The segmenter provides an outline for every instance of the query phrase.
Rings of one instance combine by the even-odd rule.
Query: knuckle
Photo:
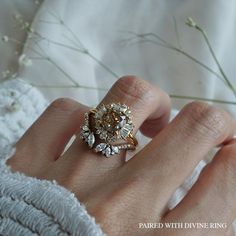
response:
[[[120,97],[125,96],[132,100],[139,100],[143,101],[147,99],[148,97],[152,97],[154,89],[153,88],[148,82],[139,78],[135,76],[126,76],[121,78],[114,84],[112,91],[112,93],[116,96],[120,98]]]
[[[236,145],[235,143],[232,145],[227,145],[222,148],[219,152],[219,154],[216,158],[217,167],[215,170],[217,176],[225,183],[229,184],[232,188],[233,185],[236,192]],[[221,174],[224,173],[223,175]]]
[[[206,134],[216,139],[220,139],[225,138],[226,134],[226,132],[228,129],[229,121],[228,123],[230,117],[224,110],[214,107],[202,102],[199,102],[195,101],[185,106],[183,110],[184,114],[187,118],[187,120],[191,128],[195,128],[196,129],[200,132],[204,134]]]
[[[71,99],[67,98],[59,98],[55,100],[51,103],[51,104],[48,109],[51,110],[56,110],[67,111],[71,111],[75,110],[76,106],[77,108],[78,106],[77,102]]]
[[[236,177],[236,143],[229,145],[227,145],[223,148],[222,149],[223,154],[224,158],[223,164],[228,168],[231,169],[233,169],[233,171],[235,174]]]

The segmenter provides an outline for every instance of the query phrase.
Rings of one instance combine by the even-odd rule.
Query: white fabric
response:
[[[43,180],[27,176],[22,173],[16,172],[12,173],[9,166],[6,165],[6,160],[14,154],[14,148],[12,147],[25,131],[35,120],[40,115],[47,105],[46,101],[37,89],[33,88],[21,80],[17,79],[1,83],[0,94],[0,189],[0,235],[29,236],[33,235],[52,236],[58,235],[63,236],[67,235],[80,236],[86,236],[91,235],[96,236],[100,236],[104,235],[99,227],[96,223],[94,218],[89,215],[84,207],[75,196],[75,194],[61,186],[59,186],[55,180],[51,181]]]
[[[4,149],[8,144],[12,144],[19,139],[30,125],[35,121],[45,108],[48,103],[43,97],[41,93],[36,89],[30,86],[22,80],[18,79],[19,80],[12,80],[1,84],[0,91],[0,138],[1,140],[0,145],[0,149]]]
[[[235,60],[234,56],[236,51],[234,44],[236,33],[235,26],[236,14],[236,2],[232,0],[225,1],[221,0],[201,0],[197,1],[191,0],[178,0],[174,1],[158,0],[139,1],[131,0],[123,0],[111,1],[107,0],[89,1],[82,0],[78,1],[50,0],[43,3],[34,21],[33,27],[43,35],[51,39],[68,44],[73,45],[66,37],[73,38],[69,32],[54,24],[43,24],[40,20],[56,21],[49,13],[53,12],[63,19],[90,52],[103,62],[120,76],[126,74],[135,74],[144,78],[173,94],[196,96],[236,101],[236,99],[221,81],[188,59],[176,53],[150,43],[139,43],[126,45],[121,41],[131,36],[121,31],[134,31],[138,33],[145,33],[154,32],[177,46],[177,41],[174,28],[173,15],[176,19],[179,30],[181,45],[188,52],[212,68],[217,70],[207,47],[199,33],[185,25],[185,21],[188,16],[193,17],[207,32],[217,55],[229,78],[236,84],[236,78],[234,74]],[[93,60],[89,56],[43,42],[41,45],[56,62],[81,85],[109,88],[116,79],[106,71]],[[37,60],[32,68],[22,68],[20,75],[32,82],[43,84],[71,84],[64,76],[49,63]],[[76,98],[87,104],[95,104],[99,101],[95,90],[81,89],[41,89],[50,100],[60,96],[68,96]],[[178,109],[187,101],[173,100],[173,106]],[[236,115],[235,106],[223,106],[227,109]],[[28,43],[35,48],[34,44],[29,39]],[[25,49],[25,53],[30,55],[29,50]],[[99,92],[100,99],[104,92]]]

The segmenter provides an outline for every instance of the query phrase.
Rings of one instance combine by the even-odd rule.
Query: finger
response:
[[[171,104],[169,96],[163,91],[159,88],[152,85],[146,81],[133,76],[125,76],[120,79],[111,89],[102,101],[101,104],[118,103],[125,104],[129,106],[132,112],[133,116],[133,123],[135,124],[134,131],[136,133],[140,127],[143,134],[149,137],[153,137],[168,123],[169,119]]]
[[[56,160],[62,153],[66,145],[78,129],[83,118],[84,113],[88,108],[80,104],[73,100],[61,98],[53,102],[45,111],[39,118],[28,130],[16,145],[17,151],[16,155],[9,160],[9,164],[16,165],[20,168],[23,162],[25,169],[28,162],[28,167],[32,172],[34,168],[39,169],[41,165],[47,162]]]
[[[170,100],[167,94],[160,90],[160,89],[150,85],[149,83],[136,77],[132,76],[127,76],[118,80],[111,89],[100,104],[119,103],[128,105],[132,113],[133,118],[132,119],[135,126],[134,131],[135,132],[142,126],[142,130],[146,135],[151,136],[155,135],[168,121],[170,110]],[[111,157],[112,158],[103,158],[97,153],[95,158],[89,158],[93,164],[93,165],[97,165],[98,161],[104,167],[113,168],[121,165],[124,163],[125,157],[124,152],[123,155]],[[68,153],[67,152],[68,156],[73,155],[78,149],[78,143],[75,142]],[[78,159],[76,154],[76,159]]]
[[[191,173],[200,160],[204,158],[211,149],[232,137],[235,129],[235,123],[230,115],[224,111],[200,102],[193,102],[185,107],[174,120],[139,153],[125,165],[123,171],[129,174],[131,169],[136,170],[135,172],[132,172],[132,176],[142,176],[147,185],[149,183],[152,189],[154,184],[158,187],[158,195],[156,197],[162,210],[174,192]]]
[[[235,139],[226,145],[218,152],[213,160],[202,172],[198,180],[184,199],[178,206],[165,217],[165,221],[178,219],[178,221],[187,222],[207,222],[225,224],[228,226],[223,228],[224,236],[231,227],[232,223],[236,217],[236,206],[235,202],[236,190],[236,139]],[[220,224],[217,229],[212,231],[210,235],[218,235],[212,233],[217,231],[219,231]]]

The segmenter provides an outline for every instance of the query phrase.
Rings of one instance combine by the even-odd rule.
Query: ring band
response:
[[[131,112],[128,106],[124,104],[116,103],[112,103],[106,105],[102,104],[86,113],[84,117],[84,124],[81,128],[81,132],[80,135],[81,139],[85,141],[91,149],[94,148],[95,152],[99,152],[108,157],[120,153],[120,150],[135,150],[138,144],[137,140],[132,133],[134,128]],[[119,143],[121,140],[125,140],[126,142]]]

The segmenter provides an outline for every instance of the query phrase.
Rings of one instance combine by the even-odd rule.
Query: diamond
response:
[[[101,143],[97,145],[95,149],[96,152],[100,152],[106,149],[107,145],[106,143]]]
[[[131,126],[133,125],[128,124],[124,125],[124,127],[120,130],[120,134],[123,139],[127,138],[132,130],[133,127]]]
[[[112,155],[120,153],[119,152],[119,148],[116,146],[112,146],[111,149],[111,153]]]
[[[96,134],[100,134],[101,133],[101,129],[99,127],[96,131]]]
[[[104,153],[106,157],[109,157],[111,154],[111,149],[112,148],[108,147],[105,149],[105,153]]]
[[[103,140],[107,138],[107,133],[104,131],[99,135],[100,139],[104,139]]]
[[[123,128],[125,126],[126,122],[126,116],[122,115],[119,117],[119,128]]]
[[[89,127],[84,125],[83,127],[82,125],[82,130],[85,131],[89,131]]]
[[[100,108],[101,112],[103,113],[107,111],[107,109],[105,105],[103,103]]]
[[[95,137],[93,133],[90,133],[88,137],[87,138],[87,142],[90,148],[92,148],[94,143],[95,143]]]
[[[90,133],[87,131],[82,131],[81,133],[81,137],[82,139],[86,139],[88,137]]]
[[[122,104],[119,108],[119,110],[124,113],[127,111],[128,107],[127,106],[123,104],[123,106]]]

